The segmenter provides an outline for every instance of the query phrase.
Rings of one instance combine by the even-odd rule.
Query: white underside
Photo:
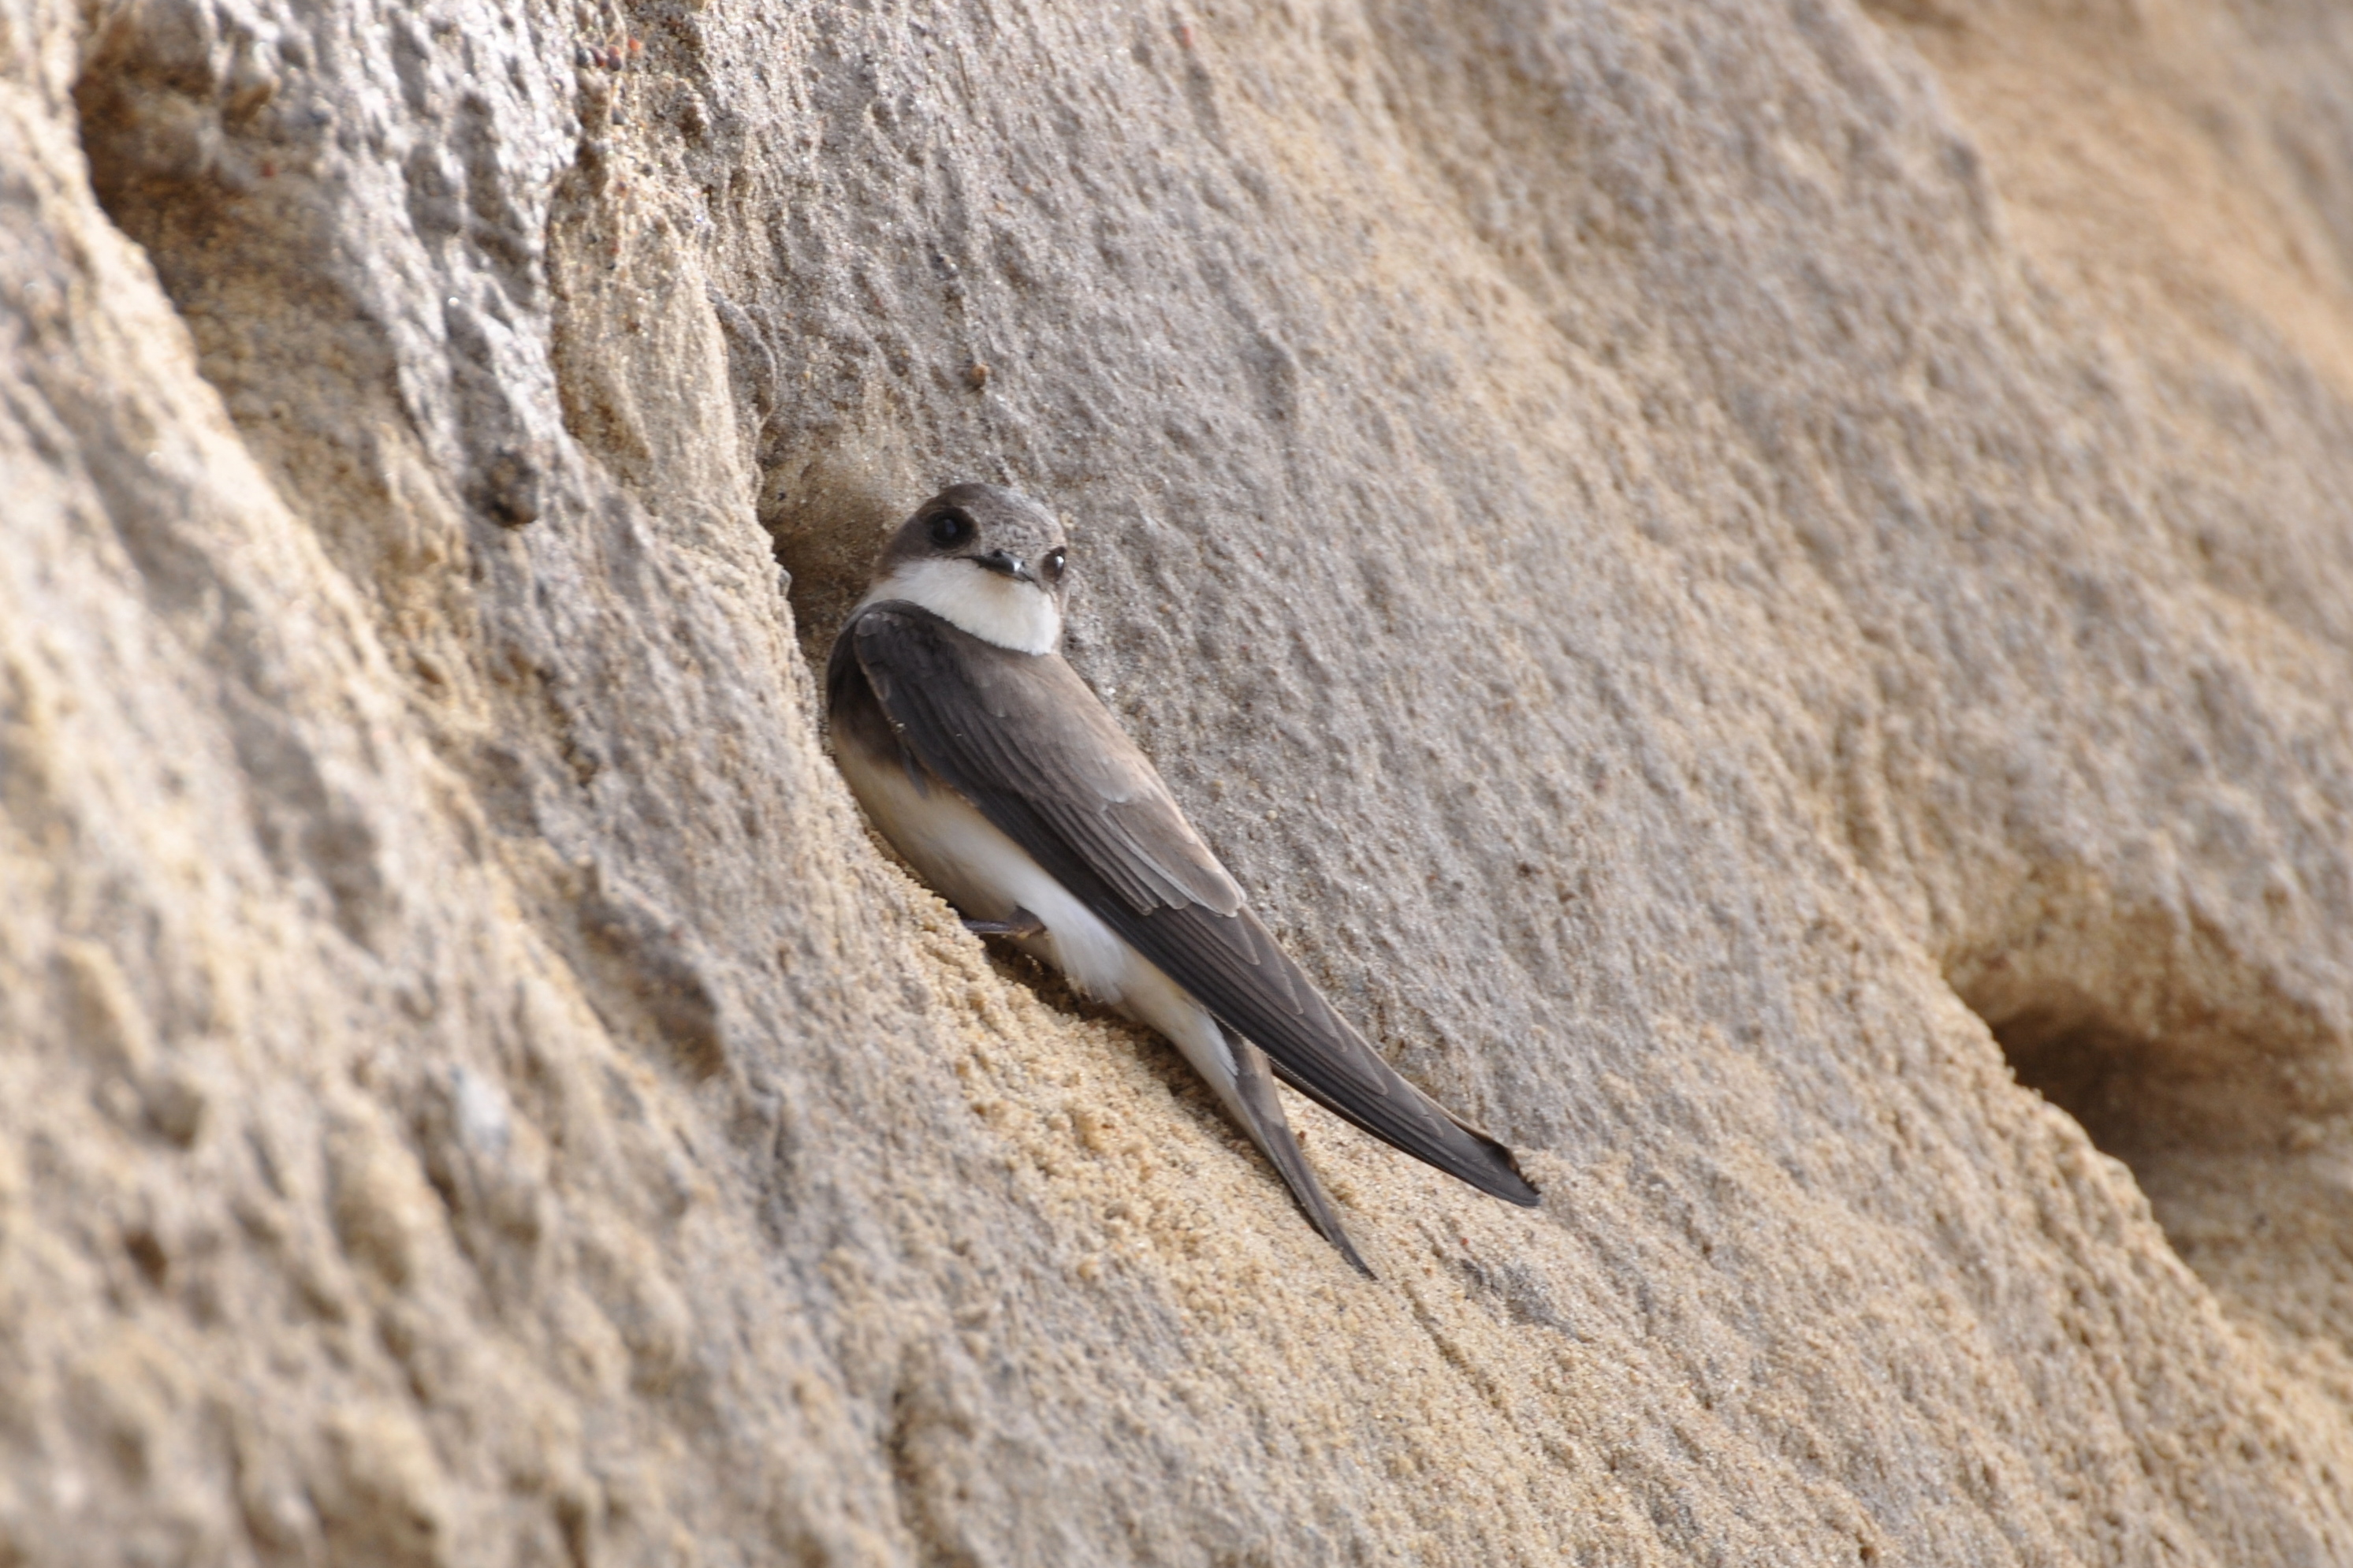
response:
[[[890,600],[910,601],[933,611],[967,633],[1003,648],[1031,654],[1052,652],[1061,633],[1061,616],[1051,595],[1037,585],[997,573],[963,558],[931,558],[903,563],[874,585],[857,608]]]
[[[839,760],[845,778],[869,815],[915,869],[969,919],[1008,921],[1018,906],[1035,916],[1047,928],[1042,936],[1019,939],[1025,950],[1059,969],[1081,993],[1120,1010],[1170,1039],[1246,1128],[1255,1128],[1235,1089],[1236,1065],[1214,1016],[1167,975],[1132,948],[959,794],[936,782],[921,790],[901,765],[878,763],[854,747],[844,747]]]

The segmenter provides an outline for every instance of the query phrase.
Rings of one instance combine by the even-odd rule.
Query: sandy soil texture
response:
[[[2333,0],[1266,0],[1261,4],[0,0],[0,1564],[2347,1564],[2353,1553],[2353,14]],[[1378,1280],[1348,1271],[1167,1048],[972,937],[871,837],[828,758],[812,674],[885,526],[964,478],[1017,484],[1066,517],[1077,575],[1070,652],[1307,969],[1405,1074],[1524,1150],[1542,1209],[1485,1201],[1294,1099],[1293,1115]]]

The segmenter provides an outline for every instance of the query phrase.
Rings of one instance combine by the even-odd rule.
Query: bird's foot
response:
[[[1043,935],[1047,928],[1039,918],[1025,908],[1017,906],[1009,919],[1005,921],[981,921],[966,919],[962,922],[967,930],[976,935],[1023,938]]]

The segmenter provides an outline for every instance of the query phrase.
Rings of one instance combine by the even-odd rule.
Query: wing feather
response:
[[[883,712],[914,758],[975,805],[1101,918],[1240,1034],[1261,1046],[1283,1079],[1373,1135],[1493,1194],[1526,1205],[1538,1201],[1505,1148],[1407,1083],[1329,1005],[1244,902],[1239,888],[1186,821],[1152,765],[1062,659],[999,650],[914,605],[888,601],[861,610],[843,634]]]
[[[1241,907],[1241,892],[1184,819],[1150,763],[1060,656],[1018,654],[971,637],[920,606],[890,601],[863,610],[846,632],[881,707],[919,757],[995,820],[1000,811],[1022,821],[1022,833],[997,823],[1035,854],[1031,836],[1048,835],[1092,866],[1124,904],[1137,911],[1198,904],[1229,914]]]

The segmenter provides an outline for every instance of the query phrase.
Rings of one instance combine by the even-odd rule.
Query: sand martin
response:
[[[888,541],[867,592],[839,635],[828,663],[827,688],[833,750],[854,795],[887,838],[976,931],[1006,937],[1062,972],[1081,993],[1115,1007],[1170,1039],[1282,1175],[1316,1229],[1368,1276],[1286,1121],[1273,1075],[1375,1136],[1487,1192],[1525,1206],[1540,1201],[1505,1147],[1405,1082],[1324,1000],[1247,905],[1240,888],[1188,823],[1154,768],[1059,652],[1068,587],[1067,545],[1057,521],[1037,503],[1002,487],[966,482],[927,501]]]

